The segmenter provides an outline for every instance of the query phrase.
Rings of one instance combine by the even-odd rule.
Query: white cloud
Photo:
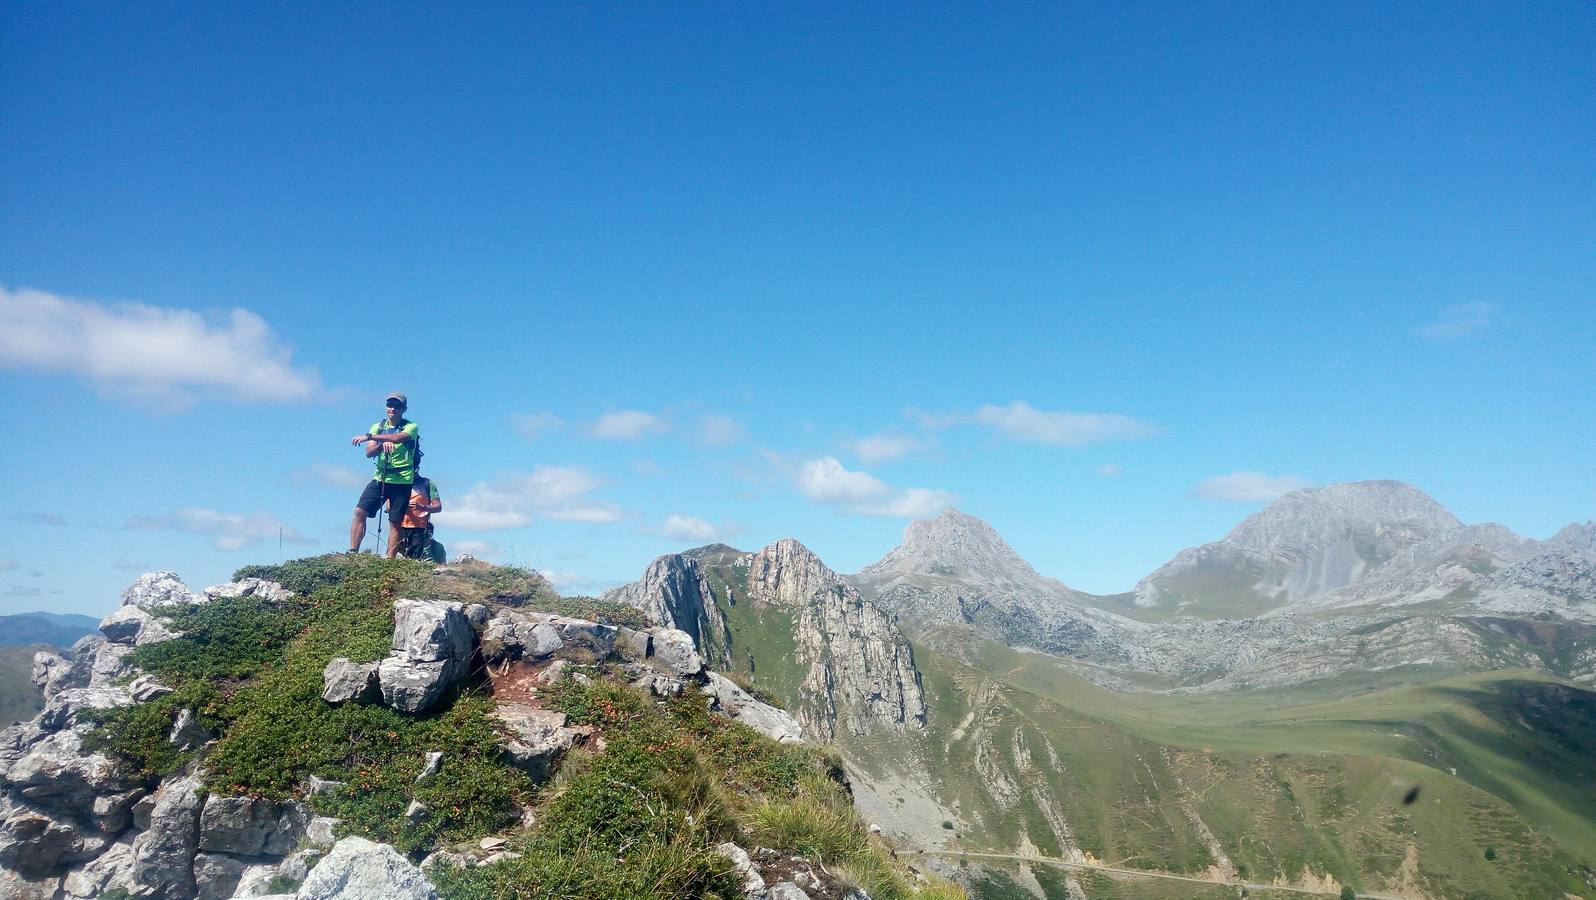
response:
[[[363,487],[373,479],[368,469],[317,462],[305,467],[293,470],[290,474],[290,481],[295,484],[337,489],[357,489]]]
[[[650,458],[639,458],[633,460],[630,464],[633,471],[640,476],[649,477],[656,477],[663,473],[663,467],[656,461]]]
[[[623,410],[604,414],[589,426],[588,434],[595,439],[606,440],[635,441],[647,436],[664,433],[669,430],[669,425],[662,418],[646,412],[635,410]]]
[[[929,440],[895,432],[885,432],[855,440],[850,446],[858,458],[866,464],[871,464],[901,458],[910,454],[928,449],[932,445]]]
[[[847,470],[836,458],[824,457],[804,463],[798,470],[797,483],[801,492],[812,501],[841,507],[846,512],[857,515],[893,517],[919,517],[936,513],[955,502],[957,497],[945,491],[921,488],[896,489],[866,472]]]
[[[698,436],[699,440],[711,446],[726,446],[741,441],[746,434],[742,425],[732,418],[720,415],[706,414],[699,421]]]
[[[958,502],[956,496],[946,491],[911,487],[898,492],[884,500],[860,505],[852,509],[859,514],[871,516],[921,518],[933,516]]]
[[[1149,424],[1118,413],[1087,413],[1060,411],[1051,412],[1039,410],[1022,401],[1014,401],[1006,406],[982,405],[973,414],[974,421],[993,428],[1018,441],[1053,445],[1074,446],[1112,440],[1131,440],[1149,436],[1153,430]]]
[[[274,515],[263,512],[250,513],[225,513],[205,508],[184,508],[160,517],[136,517],[129,520],[125,527],[140,530],[166,530],[200,535],[211,538],[213,547],[218,550],[233,551],[264,541],[279,539],[290,544],[306,544],[313,543]]]
[[[830,456],[805,462],[798,471],[798,486],[802,493],[811,500],[822,503],[856,503],[879,499],[891,493],[891,487],[866,472],[848,470],[836,459]]]
[[[922,427],[931,430],[941,430],[959,425],[974,424],[990,428],[1015,441],[1064,446],[1073,446],[1119,440],[1135,440],[1151,436],[1157,429],[1151,424],[1123,414],[1040,410],[1023,401],[1013,401],[1004,406],[985,404],[972,411],[931,413],[915,409],[906,410],[905,415]]]
[[[587,496],[603,484],[598,477],[580,467],[539,465],[529,474],[512,474],[491,482],[478,483],[457,501],[447,501],[443,512],[435,515],[438,524],[466,530],[490,530],[520,527],[539,517],[552,520],[586,522],[613,522],[622,517],[623,511],[613,503],[591,500]]]
[[[0,572],[13,570],[17,568],[18,564],[16,561],[8,559],[0,559]]]
[[[695,517],[671,513],[660,527],[660,533],[673,540],[690,541],[711,541],[719,534],[718,529],[708,521]]]
[[[1420,338],[1429,341],[1443,341],[1478,335],[1488,328],[1497,309],[1495,304],[1487,302],[1472,302],[1447,307],[1441,310],[1436,320],[1414,329],[1413,333]]]
[[[1099,466],[1096,473],[1100,476],[1108,478],[1117,477],[1123,474],[1123,470],[1121,466],[1112,463]]]
[[[68,522],[62,515],[52,513],[30,512],[17,517],[16,518],[29,524],[56,527],[66,526]]]
[[[608,501],[595,504],[548,509],[542,512],[543,517],[552,520],[600,524],[616,522],[623,517],[623,510],[615,504]]]
[[[528,440],[536,440],[543,436],[547,433],[562,428],[565,424],[561,418],[550,412],[544,411],[533,413],[522,413],[510,414],[509,419],[511,424],[521,436]]]
[[[1232,502],[1261,503],[1270,502],[1289,492],[1311,487],[1314,483],[1302,477],[1291,475],[1272,476],[1253,471],[1239,471],[1224,475],[1211,477],[1201,482],[1193,491],[1193,495],[1203,499]]]
[[[98,388],[160,410],[182,410],[206,395],[238,401],[280,403],[312,400],[325,393],[319,375],[314,368],[294,366],[291,352],[258,314],[240,308],[204,315],[193,311],[134,303],[111,304],[66,298],[26,288],[11,292],[0,286],[0,368],[76,375]]]
[[[537,572],[557,589],[563,590],[574,586],[588,583],[588,579],[579,572],[548,569],[541,569]]]

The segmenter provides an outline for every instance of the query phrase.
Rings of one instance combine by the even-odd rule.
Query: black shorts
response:
[[[412,490],[412,484],[396,484],[381,482],[374,479],[366,486],[356,506],[369,519],[375,517],[382,506],[385,499],[388,503],[390,521],[395,528],[399,527],[407,510]]]

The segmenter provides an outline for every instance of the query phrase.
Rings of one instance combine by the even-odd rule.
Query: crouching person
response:
[[[399,554],[405,557],[442,563],[446,561],[442,545],[433,540],[433,525],[430,520],[431,513],[441,512],[443,507],[438,489],[432,480],[418,474],[412,484],[408,505],[400,529]]]

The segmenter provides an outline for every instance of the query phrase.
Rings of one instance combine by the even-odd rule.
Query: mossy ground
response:
[[[346,788],[310,799],[316,811],[344,819],[342,830],[392,844],[413,857],[492,833],[511,834],[520,857],[484,867],[433,870],[446,898],[733,898],[741,896],[740,881],[713,847],[721,840],[758,841],[784,851],[810,850],[819,861],[844,865],[878,900],[963,896],[950,886],[917,887],[868,836],[851,808],[835,757],[813,747],[783,745],[709,711],[700,694],[659,702],[594,671],[550,689],[542,701],[602,735],[602,752],[573,751],[553,783],[537,786],[504,758],[490,718],[494,703],[482,684],[469,682],[431,714],[413,717],[379,705],[327,704],[320,699],[323,668],[334,656],[369,662],[387,654],[392,637],[392,602],[399,595],[509,604],[639,626],[635,610],[586,598],[557,598],[535,574],[478,565],[437,575],[425,564],[340,554],[242,570],[237,574],[277,580],[297,596],[276,606],[252,597],[225,599],[173,611],[170,623],[183,637],[137,649],[134,661],[175,690],[152,702],[104,714],[92,742],[110,752],[127,771],[151,783],[192,760],[165,740],[177,711],[191,708],[218,738],[207,750],[203,767],[208,791],[282,798],[298,795],[310,775],[345,782]],[[439,773],[416,782],[428,751],[445,753]],[[417,824],[408,823],[404,812],[414,799],[429,811]],[[537,824],[522,832],[522,814],[532,808]]]

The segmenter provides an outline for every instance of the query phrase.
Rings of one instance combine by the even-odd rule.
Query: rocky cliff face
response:
[[[706,576],[703,562],[697,557],[685,554],[670,554],[653,560],[639,581],[606,592],[601,599],[627,604],[644,612],[650,622],[687,632],[712,666],[723,667],[730,665],[730,632],[724,616],[714,600],[713,589]]]
[[[925,724],[926,703],[911,647],[888,615],[865,599],[803,544],[786,538],[753,553],[692,551],[656,559],[639,581],[604,594],[604,599],[626,602],[662,624],[680,605],[670,600],[680,581],[658,576],[674,568],[692,573],[689,607],[701,621],[715,623],[717,629],[695,635],[699,647],[714,650],[714,635],[725,634],[726,659],[736,659],[739,645],[758,638],[732,629],[720,604],[747,603],[773,614],[767,618],[789,633],[781,637],[792,644],[793,663],[802,673],[796,714],[805,727],[822,740],[832,740],[844,731],[860,736],[879,729],[919,728]],[[716,597],[714,582],[722,584],[725,595]]]

